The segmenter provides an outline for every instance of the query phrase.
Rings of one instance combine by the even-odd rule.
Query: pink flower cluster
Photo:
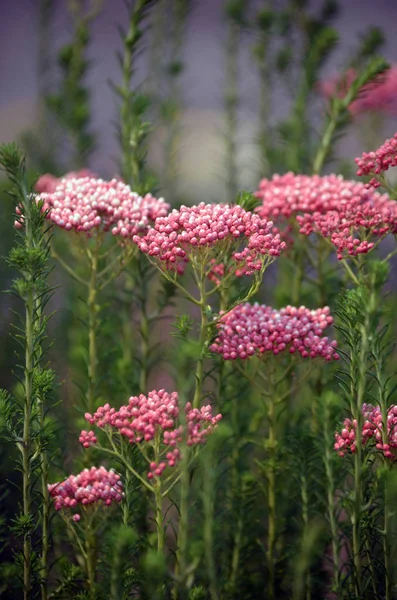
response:
[[[59,178],[50,174],[45,174],[39,177],[35,185],[35,191],[39,193],[53,193],[59,183],[63,179],[75,179],[88,177],[95,178],[96,174],[92,172],[88,169],[82,169],[75,172],[70,172]]]
[[[356,158],[355,161],[358,166],[357,175],[360,176],[372,175],[374,176],[369,183],[365,184],[367,188],[371,187],[380,187],[380,182],[374,177],[386,171],[391,167],[397,166],[397,132],[391,139],[387,139],[382,146],[375,151],[367,153],[365,151],[360,158]]]
[[[354,115],[358,115],[367,112],[378,112],[390,115],[397,115],[397,65],[393,65],[390,69],[380,75],[362,88],[358,97],[349,105],[349,111]],[[357,74],[354,69],[349,69],[342,77],[338,76],[325,81],[321,82],[318,88],[321,94],[327,98],[335,97],[342,98],[346,95],[349,89],[356,78]]]
[[[209,204],[202,203],[191,207],[181,206],[180,210],[175,209],[165,217],[159,217],[143,237],[135,236],[133,239],[144,253],[164,261],[168,269],[182,270],[182,262],[189,260],[190,256],[201,251],[205,252],[206,262],[222,262],[218,255],[228,249],[239,266],[247,276],[261,269],[264,258],[278,256],[285,247],[285,243],[281,241],[280,236],[273,231],[273,224],[250,212],[245,211],[242,207],[219,204]],[[213,249],[212,255],[207,254],[209,249]]]
[[[161,462],[151,462],[148,477],[160,476],[166,466],[174,466],[181,456],[177,446],[183,441],[183,427],[180,423],[179,414],[178,396],[177,392],[169,393],[163,389],[149,392],[147,396],[141,395],[130,398],[128,404],[116,409],[107,404],[97,410],[94,415],[86,413],[85,418],[91,424],[103,429],[108,428],[115,429],[131,443],[138,443],[145,442],[149,444],[153,442],[161,441],[163,458]],[[201,444],[217,425],[221,418],[220,414],[213,416],[211,406],[204,406],[200,409],[192,408],[190,403],[186,403],[185,413],[187,432],[187,444],[191,446]],[[92,433],[83,430],[79,438],[84,447],[88,447],[96,443],[96,438]]]
[[[387,194],[381,194],[369,189],[360,182],[346,180],[337,175],[319,176],[296,175],[289,173],[281,176],[275,175],[271,180],[263,179],[255,195],[264,202],[257,210],[262,217],[275,219],[276,223],[294,217],[299,225],[301,233],[307,235],[315,232],[328,239],[336,247],[338,259],[343,258],[344,254],[355,255],[368,252],[375,244],[367,239],[369,235],[380,237],[397,232],[397,204],[391,200]]]
[[[221,354],[225,360],[244,359],[254,355],[261,355],[265,353],[270,353],[277,355],[282,352],[298,353],[304,358],[313,358],[320,357],[328,361],[339,357],[335,350],[337,345],[336,341],[330,341],[321,334],[333,321],[328,307],[312,310],[302,306],[298,308],[289,306],[279,310],[263,305],[246,303],[239,305],[222,317],[218,327],[218,336],[210,347],[211,351]]]
[[[89,469],[85,469],[77,475],[70,475],[65,481],[47,485],[50,496],[54,498],[54,506],[57,511],[70,508],[75,509],[80,505],[84,506],[100,502],[108,506],[114,503],[119,503],[123,497],[123,491],[120,476],[112,470],[107,470],[102,466],[98,468],[92,467]],[[73,518],[77,521],[81,516],[76,514]]]
[[[55,188],[48,192],[43,192],[36,197],[37,201],[43,201],[43,210],[48,212],[46,217],[60,227],[69,230],[88,232],[101,227],[106,231],[111,229],[113,234],[127,238],[131,238],[138,233],[146,230],[150,223],[160,216],[166,215],[170,206],[161,199],[156,199],[151,194],[147,194],[143,197],[132,191],[130,187],[116,178],[110,181],[89,177],[65,178],[59,180]]]
[[[387,459],[394,459],[395,455],[391,450],[397,448],[397,406],[393,405],[389,408],[387,416],[387,441],[385,444],[382,438],[383,425],[381,409],[370,404],[363,404],[362,408],[362,412],[364,419],[362,430],[362,445],[365,446],[369,441],[373,440],[377,449],[381,451]],[[357,421],[346,418],[343,423],[343,428],[340,433],[335,433],[335,440],[334,448],[342,458],[348,452],[354,453],[356,449],[356,439]]]

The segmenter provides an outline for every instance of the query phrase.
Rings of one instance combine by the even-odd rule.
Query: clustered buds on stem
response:
[[[192,207],[181,206],[179,210],[175,209],[166,216],[158,218],[143,237],[134,236],[133,241],[138,244],[141,251],[164,262],[167,269],[182,271],[184,262],[203,254],[206,264],[222,262],[221,256],[227,251],[228,258],[234,258],[236,269],[243,269],[245,274],[249,275],[261,269],[266,258],[278,256],[285,247],[285,243],[280,238],[279,234],[273,231],[273,224],[250,212],[246,211],[239,205],[209,204],[202,203]]]
[[[68,176],[58,180],[54,189],[49,185],[50,191],[40,193],[36,198],[37,202],[41,201],[45,212],[48,219],[63,229],[89,233],[100,228],[105,231],[111,230],[114,235],[130,239],[137,234],[146,230],[150,223],[160,216],[166,215],[170,207],[162,198],[157,199],[150,194],[141,197],[128,186],[120,180],[116,179],[109,181],[88,176],[75,178]]]
[[[386,194],[381,195],[360,182],[345,180],[342,176],[330,175],[322,177],[317,175],[311,176],[288,173],[282,176],[276,175],[271,179],[263,179],[255,195],[262,200],[262,206],[257,209],[260,215],[265,218],[273,218],[277,225],[288,224],[287,220],[293,217],[299,225],[301,233],[307,236],[316,233],[329,240],[336,249],[338,258],[342,259],[346,253],[353,256],[369,252],[376,244],[369,237],[381,238],[388,234],[397,232],[397,204]]]
[[[145,444],[153,446],[160,442],[162,459],[158,461],[150,461],[149,480],[153,475],[160,476],[168,464],[172,468],[180,458],[180,452],[178,447],[182,442],[185,436],[187,445],[192,446],[204,443],[206,438],[213,430],[221,419],[221,415],[212,416],[212,406],[204,406],[199,409],[192,408],[190,403],[186,403],[185,410],[186,434],[180,420],[180,411],[177,392],[169,393],[162,389],[158,391],[150,391],[147,396],[142,394],[130,398],[128,404],[116,409],[107,404],[99,408],[93,415],[86,413],[85,418],[90,424],[112,432],[117,432],[132,444]],[[93,432],[82,430],[79,439],[83,446],[87,448],[95,444],[97,440]]]
[[[93,466],[89,469],[85,469],[77,475],[71,475],[62,482],[51,484],[48,485],[49,494],[54,498],[54,506],[57,511],[64,509],[76,509],[80,506],[84,507],[91,504],[102,503],[109,507],[113,503],[119,503],[123,497],[123,488],[120,476],[112,470],[107,470],[102,466],[98,468]],[[80,520],[80,516],[77,512],[72,519],[76,521]]]
[[[365,446],[372,441],[375,443],[375,447],[384,454],[386,458],[393,459],[397,456],[391,450],[397,448],[397,406],[393,405],[388,409],[387,418],[387,430],[386,441],[384,440],[383,429],[383,416],[380,407],[364,403],[362,407],[362,414],[364,418],[361,435],[362,445]],[[354,453],[356,450],[356,440],[357,420],[346,418],[343,423],[343,427],[340,433],[335,433],[335,440],[334,448],[342,458],[348,452]]]
[[[312,310],[302,306],[298,308],[289,306],[279,310],[263,305],[246,303],[239,305],[222,317],[218,327],[218,335],[210,347],[211,351],[221,354],[225,360],[244,359],[254,355],[262,355],[267,352],[276,355],[285,351],[291,353],[298,353],[304,358],[313,358],[320,357],[328,361],[339,357],[335,350],[337,343],[322,336],[323,332],[333,321],[328,307]]]
[[[397,132],[391,139],[387,139],[377,150],[370,152],[364,152],[360,158],[356,158],[355,161],[358,166],[357,175],[360,176],[373,175],[372,179],[366,185],[367,189],[371,186],[375,188],[380,186],[380,183],[375,176],[386,172],[389,168],[397,165]]]

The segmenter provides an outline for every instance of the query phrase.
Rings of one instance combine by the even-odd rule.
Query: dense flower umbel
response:
[[[89,469],[85,469],[77,475],[70,475],[65,481],[48,485],[49,494],[54,498],[54,504],[55,510],[68,509],[77,509],[79,505],[84,506],[96,503],[102,503],[108,506],[121,501],[123,496],[122,484],[120,480],[120,476],[112,470],[107,470],[102,466],[98,468],[92,467]],[[79,521],[79,515],[75,515],[74,519]]]
[[[53,175],[49,174],[45,174],[39,177],[34,187],[35,191],[39,193],[50,193],[54,192],[57,186],[62,179],[74,179],[87,177],[94,178],[96,177],[96,174],[92,172],[88,169],[82,169],[82,170],[70,172],[59,178]]]
[[[103,429],[108,428],[127,438],[130,443],[145,443],[151,445],[160,442],[163,459],[159,462],[151,462],[148,477],[160,476],[167,465],[171,467],[179,460],[180,454],[178,446],[183,440],[183,427],[180,422],[179,413],[178,396],[177,392],[169,393],[162,389],[149,392],[147,396],[141,395],[130,398],[128,404],[116,409],[107,404],[97,410],[94,415],[86,413],[85,418],[91,424]],[[200,445],[213,430],[221,419],[221,415],[212,416],[212,406],[204,406],[200,409],[193,409],[188,402],[185,407],[186,431],[186,441],[189,446]],[[83,430],[79,439],[83,446],[87,448],[97,443],[94,433]]]
[[[360,176],[372,175],[374,176],[369,183],[366,184],[366,187],[379,187],[380,183],[375,177],[375,176],[385,172],[391,167],[397,166],[397,132],[391,139],[387,139],[382,146],[372,152],[362,154],[361,158],[356,158],[355,161],[358,166],[357,175]]]
[[[181,206],[180,210],[175,209],[165,217],[158,217],[153,225],[143,237],[136,236],[133,238],[143,252],[164,262],[168,269],[181,269],[183,263],[202,252],[205,256],[206,264],[222,262],[221,254],[229,249],[238,269],[246,274],[251,274],[261,269],[265,258],[278,256],[285,247],[285,243],[280,240],[280,236],[273,231],[273,224],[250,212],[245,211],[241,206],[232,206],[221,204],[201,204],[191,207]]]
[[[218,329],[218,336],[210,347],[210,351],[220,353],[225,360],[244,359],[254,355],[269,353],[276,355],[282,352],[299,353],[304,358],[308,357],[313,358],[319,357],[328,360],[340,358],[335,350],[337,344],[326,337],[322,336],[323,332],[333,321],[328,307],[312,310],[302,306],[298,308],[289,306],[279,310],[263,305],[246,303],[239,305],[222,317]]]
[[[386,458],[394,459],[395,455],[390,449],[397,449],[397,406],[393,405],[388,409],[387,420],[387,439],[385,443],[382,438],[383,425],[381,409],[370,404],[363,404],[362,408],[362,412],[364,419],[362,430],[362,445],[365,446],[369,441],[373,441],[377,449],[383,452]],[[335,442],[334,447],[338,454],[343,457],[348,452],[354,453],[356,449],[356,439],[357,421],[346,418],[343,423],[343,428],[340,433],[335,433]]]
[[[308,235],[315,232],[328,239],[336,247],[338,258],[342,259],[345,254],[354,255],[367,252],[373,248],[374,242],[367,240],[369,236],[381,237],[397,231],[397,204],[391,200],[387,194],[380,194],[367,188],[363,183],[344,179],[340,176],[332,175],[322,177],[317,175],[311,176],[288,173],[282,176],[276,175],[270,180],[263,179],[255,196],[262,199],[263,205],[257,209],[260,215],[265,218],[273,218],[277,224],[291,217],[296,218],[302,234]]]
[[[395,65],[367,84],[361,89],[359,97],[354,100],[348,108],[353,115],[357,115],[368,112],[378,112],[390,115],[397,115],[397,65]],[[352,84],[356,78],[357,74],[354,69],[350,69],[341,77],[337,77],[321,82],[318,86],[320,93],[327,98],[336,97],[343,98],[347,93]]]
[[[43,200],[43,210],[48,211],[47,218],[60,227],[69,230],[88,232],[100,228],[106,231],[111,229],[113,234],[126,238],[130,238],[139,232],[145,231],[151,222],[160,216],[166,215],[170,207],[161,199],[156,199],[151,194],[147,194],[143,197],[132,191],[130,187],[117,179],[107,181],[90,177],[81,177],[75,178],[65,177],[59,181],[54,191],[46,193],[44,192],[37,196],[37,201]]]

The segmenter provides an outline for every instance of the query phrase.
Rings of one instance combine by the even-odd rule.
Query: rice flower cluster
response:
[[[397,448],[397,406],[393,405],[388,409],[387,420],[387,437],[385,443],[383,439],[383,423],[381,407],[363,403],[362,412],[364,419],[361,436],[362,444],[364,446],[371,441],[375,442],[375,447],[383,453],[386,458],[395,459],[395,454],[391,451]],[[335,433],[335,440],[334,448],[342,458],[347,453],[354,453],[356,450],[356,442],[357,420],[346,418],[343,423],[343,427],[341,431]]]
[[[328,361],[340,358],[336,351],[337,342],[323,336],[323,331],[334,322],[328,307],[311,310],[303,306],[299,307],[288,306],[279,310],[265,305],[245,303],[238,306],[223,316],[218,326],[218,333],[216,338],[209,348],[212,352],[221,354],[225,360],[245,359],[255,355],[261,356],[267,353],[277,355],[283,352],[298,353],[304,358],[313,358],[320,357]]]
[[[368,83],[361,88],[359,96],[349,105],[348,109],[354,115],[359,115],[368,112],[376,112],[388,115],[397,115],[397,65],[392,65],[388,70],[380,74],[372,81]],[[342,76],[338,75],[322,82],[318,85],[318,89],[323,96],[327,98],[335,97],[340,98],[345,97],[349,89],[359,74],[353,69],[348,69]]]
[[[69,172],[61,177],[57,177],[53,175],[48,173],[40,176],[36,183],[34,187],[35,191],[39,193],[50,193],[54,192],[57,186],[62,179],[74,179],[88,177],[96,179],[97,175],[88,169],[81,169],[81,170]]]
[[[125,238],[131,238],[138,233],[146,230],[150,223],[160,216],[166,215],[170,207],[162,198],[157,199],[150,194],[141,197],[127,185],[118,179],[107,181],[99,178],[87,177],[66,177],[59,180],[54,190],[49,192],[43,192],[36,197],[36,201],[43,201],[43,209],[47,214],[47,218],[63,229],[89,233],[96,229],[102,228],[105,232],[111,230],[113,234]]]
[[[149,480],[155,475],[159,477],[167,466],[173,467],[180,458],[180,452],[178,446],[184,439],[184,428],[180,421],[180,411],[177,392],[169,393],[162,389],[157,391],[150,391],[147,396],[142,395],[130,397],[128,404],[116,409],[107,404],[99,408],[93,415],[86,413],[85,418],[89,423],[103,429],[115,430],[122,436],[126,437],[131,444],[137,444],[144,443],[153,445],[160,442],[162,446],[162,461],[150,462]],[[189,446],[202,444],[217,425],[221,418],[220,414],[213,416],[211,405],[204,406],[199,409],[193,408],[189,402],[185,407],[186,435],[186,441]],[[90,432],[82,430],[79,440],[85,448],[96,444],[96,437]]]
[[[183,263],[202,252],[206,264],[223,263],[222,256],[227,252],[236,262],[236,268],[248,275],[261,269],[266,258],[279,256],[285,245],[278,233],[273,232],[273,223],[245,210],[239,205],[211,204],[200,203],[199,205],[172,210],[167,216],[158,218],[143,237],[136,236],[132,239],[138,244],[141,251],[164,262],[167,269],[182,271]]]
[[[354,256],[369,252],[376,244],[368,238],[372,236],[379,238],[391,233],[397,233],[397,204],[386,194],[381,194],[369,189],[361,182],[346,180],[341,176],[334,175],[322,176],[295,175],[291,172],[281,176],[275,175],[271,180],[263,179],[255,195],[262,200],[262,205],[257,210],[263,218],[273,218],[278,226],[280,220],[284,225],[291,217],[298,222],[300,233],[308,236],[315,232],[329,240],[336,249],[338,258],[342,259],[346,254]]]
[[[54,504],[55,510],[68,509],[75,509],[79,507],[99,503],[109,506],[113,503],[119,503],[123,497],[123,487],[119,474],[102,466],[98,468],[94,467],[85,469],[77,475],[71,475],[62,482],[47,485],[50,497],[54,498]],[[73,518],[77,521],[81,517],[77,513]]]
[[[391,167],[397,166],[397,133],[395,133],[393,137],[387,140],[376,150],[368,153],[364,152],[361,157],[354,159],[358,166],[357,175],[362,176],[373,175],[372,179],[366,185],[367,188],[371,186],[375,188],[380,186],[380,183],[375,176],[385,172]]]

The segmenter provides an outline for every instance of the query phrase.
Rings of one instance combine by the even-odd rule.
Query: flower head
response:
[[[167,269],[181,270],[183,263],[201,256],[207,265],[220,264],[224,262],[224,257],[232,256],[236,269],[249,275],[261,269],[265,260],[279,255],[286,245],[273,230],[273,224],[250,212],[246,211],[240,206],[232,206],[221,204],[201,204],[191,207],[181,206],[180,210],[175,209],[166,216],[157,218],[153,226],[148,229],[146,235],[133,238],[143,252],[164,262]]]
[[[85,506],[98,503],[109,506],[113,503],[119,503],[123,497],[123,491],[120,476],[112,470],[107,470],[102,466],[98,468],[93,466],[89,469],[85,469],[77,475],[71,475],[62,482],[47,485],[50,496],[54,498],[54,504],[55,510],[68,509],[76,509],[80,506]],[[74,520],[78,520],[75,514]]]
[[[169,393],[162,389],[149,392],[147,396],[141,395],[130,398],[128,404],[116,409],[107,404],[99,408],[93,415],[86,413],[85,418],[91,424],[103,429],[109,429],[117,432],[132,444],[139,444],[144,443],[151,445],[160,441],[162,446],[162,460],[150,463],[149,479],[155,475],[160,476],[166,466],[174,466],[180,457],[179,444],[184,440],[184,430],[179,418],[180,412],[177,392]],[[186,435],[186,443],[191,446],[202,444],[221,419],[221,414],[213,416],[211,406],[204,406],[200,409],[194,409],[188,402],[185,407]],[[96,438],[90,432],[82,431],[80,437],[80,442],[86,447],[96,444]]]
[[[372,175],[373,176],[370,182],[366,184],[366,188],[373,187],[379,187],[380,183],[375,176],[385,172],[391,167],[397,166],[397,132],[391,139],[387,139],[377,150],[368,153],[364,152],[360,158],[356,158],[355,161],[358,166],[357,175],[360,176]]]
[[[163,200],[154,198],[151,194],[147,194],[143,197],[132,191],[130,187],[116,178],[110,181],[89,177],[80,177],[76,178],[66,177],[59,180],[54,191],[40,193],[35,200],[43,202],[43,210],[47,213],[47,218],[60,227],[69,230],[88,233],[100,228],[106,231],[111,230],[113,234],[127,238],[131,238],[138,233],[146,231],[149,224],[159,216],[163,216],[167,214],[169,207]]]
[[[210,347],[211,351],[221,354],[225,360],[245,359],[255,355],[261,356],[266,353],[277,355],[283,352],[298,353],[304,358],[313,358],[320,357],[328,361],[339,357],[335,350],[337,344],[321,334],[333,321],[328,307],[312,310],[302,306],[298,308],[289,306],[279,310],[263,305],[246,303],[239,305],[222,317],[218,327],[218,335]]]
[[[88,177],[95,178],[96,174],[92,172],[88,169],[80,169],[82,170],[70,172],[63,176],[64,177],[59,178],[50,174],[45,174],[39,177],[34,187],[35,191],[39,193],[50,193],[54,192],[57,186],[62,179],[75,179]]]
[[[361,436],[362,445],[364,446],[373,441],[376,448],[382,452],[386,458],[394,459],[395,455],[391,450],[397,448],[397,406],[393,405],[388,409],[387,420],[387,433],[386,442],[383,438],[383,422],[382,413],[380,407],[364,403],[362,407],[362,414],[364,419]],[[354,453],[356,449],[356,442],[357,420],[346,418],[343,423],[343,427],[340,432],[335,433],[335,440],[334,448],[342,458],[347,453]]]
[[[360,182],[346,180],[341,176],[334,175],[322,176],[295,175],[291,173],[281,176],[275,175],[271,180],[263,179],[255,196],[262,199],[262,206],[257,209],[260,215],[265,218],[273,218],[277,225],[297,221],[302,234],[309,235],[315,232],[326,238],[335,246],[339,260],[346,254],[353,255],[367,252],[373,248],[374,242],[368,239],[374,236],[378,238],[397,231],[397,204],[391,200],[387,194],[380,194],[368,188]]]

